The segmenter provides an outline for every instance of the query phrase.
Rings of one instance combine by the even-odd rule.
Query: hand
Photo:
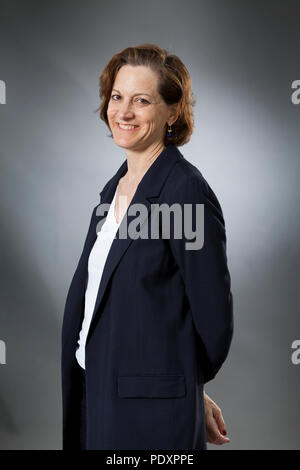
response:
[[[220,407],[204,392],[203,394],[204,396],[205,418],[206,420],[206,432],[207,442],[212,444],[221,445],[230,442],[230,438],[225,437],[222,433],[224,430],[226,434],[226,428],[225,424]]]

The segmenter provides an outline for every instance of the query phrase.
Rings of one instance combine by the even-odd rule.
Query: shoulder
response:
[[[217,196],[205,177],[199,169],[185,158],[181,158],[173,167],[166,184],[165,193],[170,203],[175,202],[186,203],[191,202],[204,203],[215,208],[222,216],[222,211],[220,203]]]
[[[196,185],[198,185],[201,190],[205,192],[207,188],[207,182],[200,170],[194,165],[186,159],[182,158],[174,166],[170,175],[170,179],[173,187],[175,183],[176,188],[182,187],[183,189],[188,183],[192,182]]]

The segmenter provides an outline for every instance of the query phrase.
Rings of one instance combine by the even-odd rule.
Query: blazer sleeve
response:
[[[227,264],[226,245],[226,230],[221,207],[216,196],[206,181],[196,175],[186,179],[176,190],[176,194],[173,199],[184,208],[184,204],[189,204],[192,209],[190,218],[193,230],[197,230],[197,237],[199,237],[199,225],[204,236],[204,241],[200,249],[187,249],[186,244],[191,242],[191,238],[186,237],[184,229],[184,223],[182,220],[182,237],[178,239],[170,236],[170,247],[177,264],[181,272],[194,323],[201,345],[201,357],[199,363],[203,378],[203,384],[214,378],[224,362],[228,354],[233,334],[233,300],[231,290],[231,279]],[[204,214],[201,219],[197,215],[196,204],[203,204]]]

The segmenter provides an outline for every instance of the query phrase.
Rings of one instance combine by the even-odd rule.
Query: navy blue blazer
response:
[[[150,223],[152,204],[193,204],[204,204],[204,245],[199,250],[187,250],[185,232],[180,239],[173,236],[175,225],[172,216],[170,233],[167,237],[159,224],[159,238],[118,238],[119,229],[109,251],[100,284],[86,345],[87,449],[123,450],[128,449],[206,449],[206,439],[203,385],[214,378],[228,355],[233,333],[233,304],[226,252],[226,233],[222,210],[215,194],[199,170],[186,159],[174,144],[169,144],[159,155],[142,178],[121,224],[128,224],[137,217],[128,215],[129,208],[136,203],[143,203],[147,208],[140,224]],[[107,213],[99,215],[96,208],[103,203],[111,203],[119,180],[127,171],[127,159],[100,192],[100,202],[94,207],[82,253],[68,291],[63,317],[61,363],[63,411],[63,449],[80,449],[80,371],[75,355],[79,333],[84,313],[84,301],[87,279],[89,255]]]

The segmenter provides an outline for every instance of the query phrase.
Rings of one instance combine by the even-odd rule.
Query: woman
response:
[[[111,131],[115,144],[125,150],[127,158],[100,193],[100,203],[93,210],[89,228],[82,253],[70,286],[65,306],[62,336],[63,449],[206,449],[206,441],[218,443],[229,442],[221,433],[225,425],[220,408],[204,394],[203,384],[214,378],[227,357],[233,333],[233,307],[227,263],[225,226],[221,208],[216,196],[198,169],[186,160],[177,148],[189,141],[193,128],[191,79],[180,58],[153,44],[143,44],[136,47],[129,47],[113,56],[100,77],[100,115]]]

